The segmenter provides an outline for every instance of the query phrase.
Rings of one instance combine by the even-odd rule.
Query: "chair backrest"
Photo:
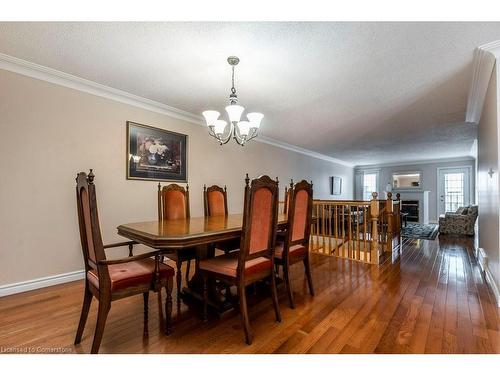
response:
[[[477,218],[478,214],[478,206],[476,205],[471,205],[473,206],[469,206],[467,211],[467,215],[471,217],[474,222]]]
[[[240,250],[238,268],[238,276],[244,271],[245,262],[252,259],[263,256],[273,259],[278,216],[278,206],[279,198],[278,181],[273,181],[270,177],[265,175],[255,179],[249,184],[248,173],[245,180],[246,181],[244,201],[243,228],[240,246]]]
[[[303,180],[294,185],[294,187],[289,190],[290,199],[288,215],[288,228],[285,246],[285,248],[297,244],[308,244],[309,240],[312,220],[313,200],[313,184]]]
[[[185,219],[190,217],[189,198],[189,186],[185,188],[174,183],[161,187],[160,183],[158,183],[158,220],[166,220]]]
[[[204,195],[203,193],[204,201],[204,215],[208,217],[209,216],[223,216],[228,215],[227,198],[227,189],[225,185],[223,189],[217,185],[213,185],[207,188],[204,184]]]
[[[288,213],[289,203],[289,196],[290,191],[293,187],[293,179],[292,179],[289,187],[285,186],[284,203],[283,213],[286,214]]]
[[[91,269],[97,271],[100,278],[105,275],[99,275],[105,272],[107,275],[107,267],[98,267],[98,261],[106,259],[101,234],[98,215],[95,187],[93,182],[95,177],[91,168],[88,175],[84,172],[78,173],[76,179],[77,184],[76,189],[77,206],[79,225],[81,243],[86,272]]]

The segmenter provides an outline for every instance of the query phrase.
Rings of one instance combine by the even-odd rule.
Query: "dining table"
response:
[[[171,220],[160,220],[137,222],[119,225],[117,231],[119,235],[149,247],[157,251],[157,255],[164,255],[168,257],[168,254],[177,251],[182,252],[196,247],[196,265],[194,275],[180,293],[181,298],[187,303],[194,302],[200,304],[203,298],[203,280],[199,273],[198,268],[199,261],[215,256],[216,251],[215,244],[223,241],[236,239],[241,237],[243,224],[243,214],[231,214],[223,216],[195,217]],[[214,280],[208,280],[209,296],[209,307],[215,312],[220,314],[232,308],[232,302],[229,296],[222,295]],[[280,213],[278,217],[278,230],[287,230],[287,215]]]

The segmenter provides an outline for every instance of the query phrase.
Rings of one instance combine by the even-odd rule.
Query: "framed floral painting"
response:
[[[187,182],[187,135],[186,135],[127,121],[127,179],[165,181]]]

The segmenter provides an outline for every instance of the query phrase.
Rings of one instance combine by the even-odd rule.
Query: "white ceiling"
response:
[[[472,73],[472,54],[475,47],[500,38],[500,23],[336,23],[0,23],[0,52],[65,72],[197,114],[206,109],[222,109],[227,103],[230,85],[230,70],[225,58],[236,54],[242,60],[236,71],[236,86],[241,104],[250,110],[263,112],[266,116],[261,127],[263,135],[358,165],[466,156],[470,151],[476,132],[475,126],[465,123],[466,100]]]

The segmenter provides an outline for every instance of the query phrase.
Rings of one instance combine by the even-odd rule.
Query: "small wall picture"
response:
[[[182,134],[127,121],[127,179],[165,181],[187,182],[187,135]]]
[[[342,178],[337,176],[334,176],[330,177],[330,194],[333,195],[341,195],[342,185]]]

